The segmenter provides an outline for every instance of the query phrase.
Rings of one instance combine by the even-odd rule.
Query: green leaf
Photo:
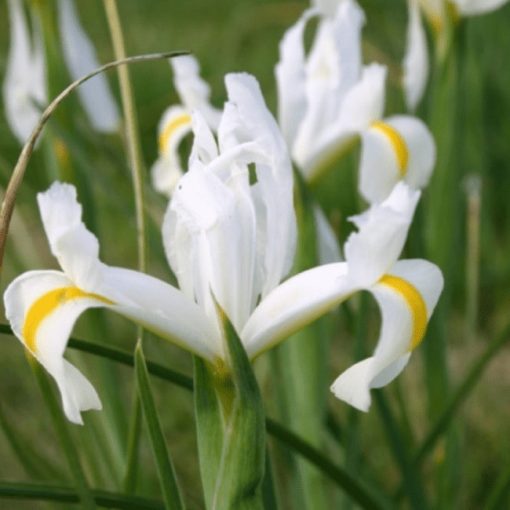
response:
[[[80,497],[76,490],[71,488],[57,486],[10,482],[0,482],[0,499],[14,499],[25,500],[52,501],[64,503],[80,503]],[[140,497],[124,495],[101,490],[92,490],[91,493],[97,506],[105,508],[114,508],[122,510],[163,510],[164,506],[161,502]]]
[[[213,378],[205,361],[198,357],[194,357],[194,401],[200,471],[206,506],[209,510],[214,497],[215,487],[221,459],[223,443],[223,424],[221,408],[215,391]]]
[[[245,351],[231,323],[225,317],[224,328],[231,372],[227,371],[226,367],[215,374],[216,391],[222,403],[225,419],[224,440],[220,467],[211,508],[215,510],[263,510],[262,489],[265,467],[265,424],[263,407],[258,385]]]
[[[177,482],[173,465],[171,461],[156,409],[152,392],[150,386],[149,377],[141,345],[139,343],[135,350],[135,367],[137,386],[153,453],[155,460],[166,510],[179,510],[183,509],[183,505]]]

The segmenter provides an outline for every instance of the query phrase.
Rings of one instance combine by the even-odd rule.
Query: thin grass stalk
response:
[[[466,274],[465,333],[467,339],[473,341],[477,338],[478,322],[480,263],[480,228],[481,206],[481,180],[479,175],[470,175],[466,181],[467,208],[466,209],[466,241],[467,245],[466,260]]]
[[[42,114],[40,120],[22,149],[10,178],[0,210],[0,275],[2,270],[7,237],[18,191],[23,181],[24,175],[34,149],[36,143],[44,127],[62,101],[67,97],[83,83],[89,80],[95,76],[113,68],[123,65],[171,58],[183,54],[183,52],[167,52],[163,53],[148,54],[130,57],[108,63],[100,67],[79,79],[73,82],[60,93],[46,108]]]
[[[118,67],[117,71],[120,88],[121,98],[126,130],[126,146],[129,157],[129,164],[131,171],[134,195],[136,221],[138,268],[141,272],[145,272],[147,264],[146,233],[146,223],[144,205],[143,166],[138,121],[129,71],[128,67]],[[125,43],[116,0],[103,0],[114,51],[115,58],[121,59],[126,57]],[[126,480],[130,477],[133,486],[136,482],[136,468],[133,464],[138,464],[138,453],[141,427],[139,426],[140,416],[139,405],[135,402],[133,406],[130,422],[129,451],[128,463],[126,470]],[[137,327],[137,342],[140,347],[139,352],[142,357],[144,352],[141,347],[144,335],[143,328]]]

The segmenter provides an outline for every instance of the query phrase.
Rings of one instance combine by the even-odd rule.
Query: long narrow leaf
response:
[[[143,411],[156,464],[166,510],[183,510],[183,505],[174,470],[163,434],[152,393],[150,386],[149,377],[141,345],[139,344],[135,351],[135,367],[137,386]]]
[[[42,501],[51,501],[65,503],[80,503],[80,498],[75,489],[44,484],[45,485],[10,482],[0,482],[0,499],[12,499]],[[164,510],[164,505],[160,502],[136,496],[130,496],[99,490],[92,490],[91,492],[97,506],[104,508],[113,508],[123,510]]]

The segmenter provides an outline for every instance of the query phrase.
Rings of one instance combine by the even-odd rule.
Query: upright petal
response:
[[[296,234],[296,222],[293,201],[293,182],[292,167],[285,142],[277,125],[266,105],[257,82],[254,78],[246,74],[232,74],[226,76],[226,84],[230,108],[226,108],[219,130],[220,148],[229,149],[226,141],[228,132],[231,146],[235,142],[239,144],[250,144],[256,169],[257,183],[262,201],[265,206],[265,245],[263,251],[263,259],[261,263],[264,275],[262,293],[264,297],[288,272],[292,264],[295,250]]]
[[[241,334],[241,338],[249,356],[253,358],[293,333],[332,309],[347,298],[358,289],[347,275],[348,267],[346,263],[341,262],[321,266],[308,270],[290,278],[281,284],[266,296],[257,307],[246,324]]]
[[[422,22],[418,0],[408,0],[408,20],[406,52],[403,62],[403,83],[406,101],[408,110],[414,111],[422,98],[427,82],[429,70],[427,43],[425,32]]]
[[[77,80],[100,66],[92,43],[83,29],[79,21],[74,0],[59,0],[58,4],[59,14],[59,27],[64,58],[73,80]],[[118,108],[110,89],[105,74],[100,74],[78,88],[78,92],[82,105],[94,128],[101,132],[115,132],[119,127],[120,120]]]
[[[397,262],[392,270],[370,289],[377,301],[381,311],[381,334],[373,357],[364,360],[355,364],[338,377],[332,386],[332,390],[335,395],[360,410],[367,411],[370,405],[370,389],[384,386],[392,380],[403,370],[409,359],[410,353],[423,339],[428,321],[435,307],[443,286],[443,279],[440,271],[435,265],[423,260],[407,260]]]
[[[390,193],[399,180],[406,181],[413,189],[421,189],[428,183],[435,161],[436,154],[434,141],[430,132],[423,122],[416,118],[408,116],[395,116],[381,121],[375,122],[366,130],[362,134],[362,146],[359,185],[360,192],[368,202],[375,203],[384,200]]]
[[[328,16],[333,17],[336,12],[338,7],[343,0],[312,0],[312,5],[314,5],[324,16]]]
[[[3,88],[3,93],[6,117],[11,129],[21,144],[25,143],[40,118],[40,111],[37,104],[43,106],[47,98],[43,47],[39,29],[35,22],[34,48],[32,52],[29,32],[20,0],[8,0],[9,21],[11,33],[9,51]]]
[[[360,230],[351,234],[344,246],[345,258],[349,266],[349,274],[359,287],[368,288],[381,278],[395,263],[399,257],[405,243],[416,205],[421,193],[413,190],[402,182],[397,184],[391,194],[383,203],[373,206],[366,212],[351,219]]]
[[[77,201],[75,188],[71,185],[59,182],[55,182],[46,192],[38,194],[37,198],[44,227],[53,255],[57,258],[66,275],[82,290],[96,289],[100,280],[99,244],[97,239],[85,226],[82,221],[82,207]]]
[[[207,168],[195,166],[188,171],[179,183],[165,217],[163,233],[167,255],[181,287],[191,299],[196,299],[212,320],[216,318],[215,299],[225,311],[234,326],[240,330],[254,305],[255,245],[256,226],[253,206],[247,191],[248,174],[246,169],[241,169],[225,183]]]
[[[215,108],[210,103],[210,87],[200,76],[200,68],[198,62],[193,56],[186,55],[170,59],[170,63],[174,72],[174,83],[180,98],[183,104],[190,114],[194,110],[199,111],[204,117],[211,128],[216,131],[220,120],[221,112]]]
[[[307,103],[305,88],[305,70],[306,58],[303,40],[304,31],[308,21],[314,12],[308,9],[301,17],[285,34],[279,45],[280,59],[275,69],[278,93],[278,120],[284,137],[289,147],[292,147],[299,125],[305,114]]]

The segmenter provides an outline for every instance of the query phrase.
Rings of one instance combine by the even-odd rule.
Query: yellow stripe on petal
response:
[[[420,293],[415,287],[406,280],[396,276],[390,275],[384,275],[379,282],[379,283],[387,286],[401,295],[410,309],[413,320],[413,329],[409,349],[411,351],[419,345],[424,337],[427,325],[427,310],[425,302]]]
[[[382,121],[372,123],[371,128],[378,131],[387,137],[395,153],[399,171],[401,178],[405,177],[407,170],[409,159],[409,153],[407,145],[401,134],[392,126]]]
[[[36,338],[38,329],[43,321],[55,311],[59,307],[71,301],[84,298],[93,299],[109,305],[115,304],[114,302],[100,295],[92,293],[85,292],[76,287],[62,287],[53,290],[43,295],[34,302],[29,309],[23,325],[22,333],[25,344],[28,349],[33,352],[36,350]]]
[[[159,137],[159,150],[160,154],[164,154],[167,149],[168,143],[171,138],[180,127],[185,126],[191,125],[192,120],[190,115],[186,113],[187,114],[182,114],[172,118],[164,127]]]

